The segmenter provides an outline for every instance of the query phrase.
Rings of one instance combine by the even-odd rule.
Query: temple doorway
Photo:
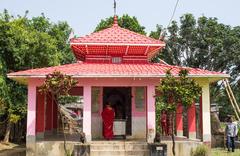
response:
[[[131,106],[132,108],[131,97],[131,87],[104,87],[103,90],[103,108],[107,102],[110,102],[115,111],[115,119],[118,120],[125,120],[126,122],[126,135],[131,135],[132,133],[132,116],[131,112],[132,112]]]

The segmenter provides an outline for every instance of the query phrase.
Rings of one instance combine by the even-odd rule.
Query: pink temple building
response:
[[[142,140],[149,143],[153,142],[156,131],[156,124],[155,120],[156,116],[155,109],[155,88],[161,79],[164,79],[166,70],[171,69],[172,73],[177,76],[179,71],[183,68],[189,70],[189,77],[194,79],[199,83],[202,88],[202,95],[199,101],[200,115],[200,122],[196,123],[196,106],[194,105],[188,110],[188,133],[187,137],[190,139],[198,139],[202,142],[207,143],[211,143],[210,105],[209,86],[210,83],[229,77],[229,75],[222,73],[194,68],[182,67],[170,65],[163,63],[151,63],[150,60],[165,47],[165,43],[128,30],[120,27],[117,22],[117,18],[115,16],[114,23],[111,27],[95,33],[82,37],[71,39],[70,44],[73,52],[77,60],[77,63],[63,65],[15,72],[8,74],[8,77],[28,86],[28,102],[27,125],[27,147],[34,148],[32,145],[38,142],[38,138],[44,138],[47,134],[51,134],[57,127],[57,105],[51,102],[51,98],[39,94],[37,88],[42,85],[47,74],[51,73],[56,70],[73,77],[78,80],[78,86],[71,90],[71,95],[83,96],[83,131],[86,135],[87,141],[90,142],[96,139],[103,139],[102,132],[102,124],[101,113],[106,102],[109,101],[113,104],[116,111],[116,118],[125,121],[126,138],[133,140]],[[182,106],[177,109],[176,122],[176,136],[183,136],[183,123]],[[200,133],[197,138],[197,131]]]

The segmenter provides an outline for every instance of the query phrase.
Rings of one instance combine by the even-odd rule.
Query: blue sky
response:
[[[1,13],[6,8],[12,15],[24,15],[25,10],[29,10],[29,17],[42,15],[40,14],[43,13],[54,22],[61,21],[67,21],[74,30],[75,35],[80,36],[88,34],[92,32],[101,19],[106,18],[113,15],[113,0],[0,0],[0,9]],[[155,28],[156,24],[167,26],[173,10],[176,0],[117,0],[117,14],[120,15],[128,13],[131,16],[136,16],[139,21],[141,25],[145,26],[148,33]],[[233,26],[240,25],[240,0],[180,0],[174,19],[179,21],[179,17],[186,13],[192,13],[196,17],[204,15],[208,17],[217,17],[221,23],[227,24]]]

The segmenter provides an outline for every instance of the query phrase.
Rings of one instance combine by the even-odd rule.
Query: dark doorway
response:
[[[131,135],[132,133],[132,126],[131,121],[132,123],[131,116],[132,118],[131,111],[132,113],[131,106],[131,87],[104,87],[103,90],[103,107],[105,107],[105,103],[110,102],[115,111],[115,119],[125,119],[126,121],[126,135]]]

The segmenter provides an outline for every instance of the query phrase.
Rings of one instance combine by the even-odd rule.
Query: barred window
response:
[[[100,94],[101,90],[100,92],[100,87],[92,87],[92,91],[91,96],[92,106],[91,104],[92,108],[91,106],[92,110],[92,113],[98,113],[99,109],[100,101]]]
[[[135,87],[135,105],[136,111],[142,112],[145,111],[145,87]]]

